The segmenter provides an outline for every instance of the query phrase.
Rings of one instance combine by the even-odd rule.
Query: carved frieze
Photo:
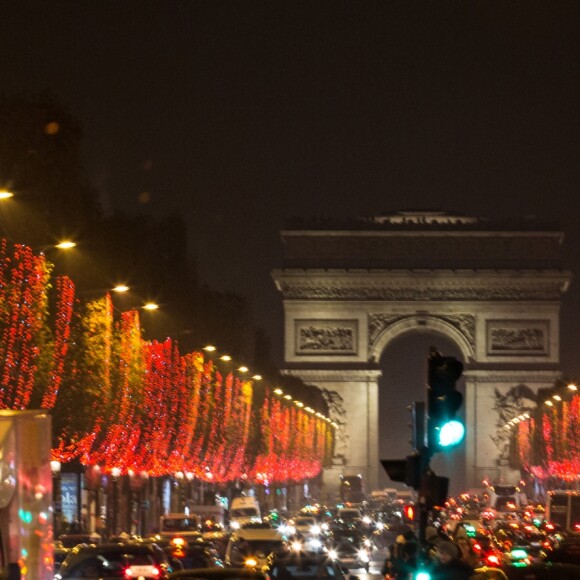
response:
[[[428,318],[444,321],[457,329],[465,338],[473,350],[475,350],[475,336],[476,332],[475,317],[469,314],[457,314],[435,315],[428,314]],[[374,346],[382,332],[392,325],[402,320],[418,318],[416,315],[400,315],[382,314],[371,314],[369,317],[369,343],[370,347]]]
[[[436,287],[432,286],[389,287],[381,286],[317,286],[289,284],[280,281],[279,287],[285,299],[306,300],[358,300],[363,301],[372,300],[395,301],[479,301],[494,300],[509,301],[532,300],[559,300],[561,292],[558,284],[547,286],[503,286],[499,287],[471,286]]]
[[[295,320],[296,355],[306,354],[311,355],[315,354],[326,355],[353,355],[357,354],[358,336],[358,320]]]
[[[488,355],[529,356],[549,356],[549,338],[550,324],[549,320],[487,320],[487,347]]]
[[[518,384],[518,385],[502,389],[494,388],[494,394],[493,411],[497,412],[496,427],[494,434],[490,436],[498,451],[496,461],[497,465],[508,465],[510,444],[511,435],[510,431],[504,428],[510,420],[524,413],[530,413],[537,406],[537,397],[534,391],[524,384]]]

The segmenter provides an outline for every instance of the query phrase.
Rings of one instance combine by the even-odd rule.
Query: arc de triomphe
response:
[[[378,364],[382,353],[392,340],[407,332],[428,331],[445,336],[457,346],[465,364],[466,466],[465,480],[469,487],[479,487],[483,477],[508,479],[517,476],[507,468],[508,438],[498,425],[536,405],[534,397],[540,387],[550,387],[559,375],[559,327],[561,296],[570,283],[571,275],[562,269],[562,234],[557,227],[528,221],[517,223],[494,223],[478,218],[440,212],[402,212],[342,223],[317,221],[291,224],[282,233],[284,248],[284,268],[273,271],[272,276],[283,298],[285,327],[284,353],[286,372],[324,389],[330,400],[332,418],[339,424],[334,466],[325,470],[323,480],[327,497],[335,496],[340,474],[362,473],[369,489],[377,488],[380,465],[378,447],[378,386],[381,373]]]

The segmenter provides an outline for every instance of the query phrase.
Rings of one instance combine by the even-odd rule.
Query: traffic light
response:
[[[415,506],[410,504],[408,504],[404,506],[403,511],[404,516],[406,520],[411,522],[415,520]]]
[[[456,390],[456,383],[463,371],[463,364],[454,357],[444,357],[436,349],[432,349],[428,362],[427,431],[428,449],[431,454],[435,452],[450,448],[458,444],[463,440],[465,433],[465,425],[454,416],[462,404],[463,396]]]
[[[419,454],[412,454],[405,459],[391,460],[381,460],[381,464],[392,481],[404,483],[408,486],[417,490],[420,486],[421,482],[421,476],[423,469],[423,457]]]

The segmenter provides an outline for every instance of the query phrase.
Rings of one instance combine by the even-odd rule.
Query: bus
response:
[[[359,474],[355,475],[342,475],[340,478],[340,498],[343,503],[358,504],[362,503],[365,499],[364,489],[362,475]]]
[[[558,524],[562,530],[575,531],[580,531],[580,493],[575,491],[557,490],[548,492],[548,497],[546,509],[546,517],[548,522],[554,524]]]
[[[526,503],[525,495],[518,486],[506,484],[492,484],[487,487],[487,492],[489,496],[489,507],[499,512],[512,512],[520,510]]]

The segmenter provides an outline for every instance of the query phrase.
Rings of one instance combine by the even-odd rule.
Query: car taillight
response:
[[[498,556],[492,554],[487,557],[487,560],[488,564],[493,565],[499,565],[499,560]]]
[[[159,567],[155,566],[150,566],[147,572],[148,576],[150,574],[154,578],[161,577],[161,571]],[[134,578],[143,575],[140,573],[135,574],[132,568],[130,567],[125,569],[124,574],[125,578]]]

